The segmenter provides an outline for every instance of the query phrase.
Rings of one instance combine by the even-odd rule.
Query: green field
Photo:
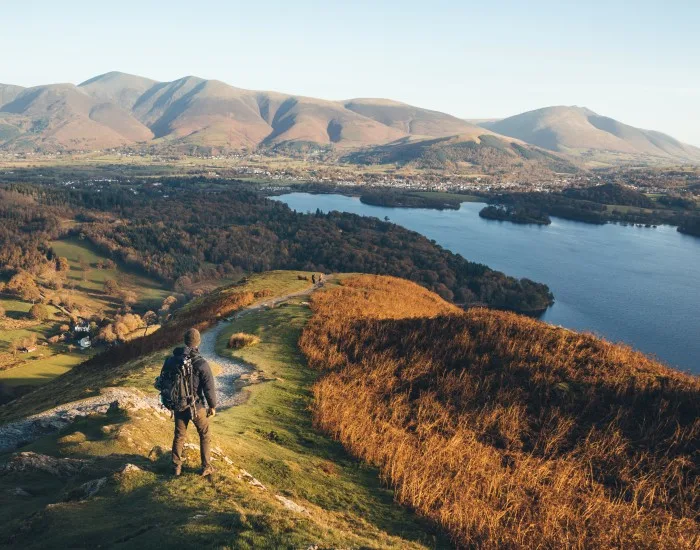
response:
[[[55,349],[51,346],[38,348],[39,351],[32,354],[25,354],[26,358],[21,366],[2,371],[0,371],[0,382],[10,387],[25,386],[32,386],[44,384],[72,369],[76,365],[90,357],[90,352],[77,351],[70,353],[62,349]]]
[[[55,254],[60,257],[67,257],[70,267],[69,280],[74,282],[78,291],[94,306],[110,307],[113,305],[109,297],[105,297],[102,293],[104,282],[109,279],[115,279],[123,289],[133,291],[137,294],[140,307],[145,308],[157,307],[170,292],[159,282],[149,277],[137,274],[121,265],[117,264],[116,269],[97,269],[96,265],[99,260],[106,261],[107,257],[101,253],[87,241],[75,238],[51,242],[51,246]],[[83,272],[80,266],[80,257],[91,266],[84,281]]]

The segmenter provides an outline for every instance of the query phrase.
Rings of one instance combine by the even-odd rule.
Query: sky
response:
[[[284,1],[171,1],[0,0],[0,82],[29,86],[58,82],[78,83],[105,72],[117,70],[166,81],[189,75],[220,80],[241,88],[271,90],[323,98],[385,97],[467,118],[499,118],[550,105],[580,105],[634,126],[662,131],[700,147],[700,0],[571,1],[567,0],[475,1],[467,0]]]

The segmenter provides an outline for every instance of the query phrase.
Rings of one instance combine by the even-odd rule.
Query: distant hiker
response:
[[[182,468],[182,454],[189,422],[193,422],[199,435],[202,467],[202,475],[207,476],[213,473],[211,462],[211,438],[209,430],[209,417],[216,415],[216,391],[214,377],[208,363],[199,353],[198,347],[201,341],[200,332],[192,327],[184,335],[184,347],[178,347],[173,351],[173,355],[167,358],[162,368],[160,376],[156,380],[156,388],[160,390],[162,404],[174,413],[175,425],[174,439],[172,449],[172,459],[174,466],[174,475],[180,476]]]
[[[316,275],[314,274],[312,274],[312,284],[316,285]]]

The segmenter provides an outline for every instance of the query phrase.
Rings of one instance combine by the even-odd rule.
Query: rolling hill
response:
[[[518,315],[479,308],[463,311],[416,284],[389,276],[330,274],[321,289],[308,281],[309,272],[277,271],[255,275],[189,302],[156,332],[107,351],[0,408],[0,545],[25,548],[71,547],[174,548],[187,543],[199,548],[613,548],[696,549],[700,534],[696,519],[697,495],[698,378],[672,370],[630,349]],[[183,474],[174,478],[171,463],[172,421],[158,403],[153,381],[167,355],[191,325],[204,331],[200,352],[213,366],[221,403],[212,423],[214,475],[201,478],[196,434],[190,429]],[[256,337],[256,344],[234,350],[226,345],[235,333]]]
[[[501,120],[469,120],[387,99],[360,98],[334,101],[269,91],[248,90],[190,75],[168,83],[119,72],[108,72],[79,84],[54,84],[29,88],[0,84],[0,150],[42,152],[109,149],[122,146],[175,147],[187,152],[196,147],[212,151],[266,148],[318,147],[371,153],[362,160],[396,156],[436,168],[462,162],[493,165],[512,170],[513,164],[559,166],[571,165],[562,155],[589,156],[593,152],[613,154],[613,161],[641,157],[700,161],[700,150],[658,132],[640,130],[579,107],[551,107]],[[436,143],[441,151],[437,156],[425,151],[434,151]],[[446,159],[436,164],[431,156]]]
[[[629,348],[518,315],[477,308],[461,311],[429,292],[400,279],[364,275],[343,280],[343,285],[312,296],[312,314],[299,342],[311,368],[322,374],[314,387],[313,417],[318,428],[339,440],[356,457],[375,465],[396,490],[396,500],[430,518],[452,535],[456,548],[696,548],[700,537],[697,520],[697,451],[699,378],[673,370]]]
[[[500,120],[481,123],[483,127],[503,135],[509,136],[549,150],[576,155],[600,155],[604,153],[642,157],[654,157],[665,159],[700,161],[700,149],[680,142],[664,133],[636,128],[608,117],[602,116],[584,107],[570,106],[554,106],[531,111]]]

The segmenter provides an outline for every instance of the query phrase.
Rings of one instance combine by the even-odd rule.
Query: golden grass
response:
[[[260,338],[256,335],[238,332],[231,335],[228,340],[227,347],[231,349],[241,349],[245,347],[256,345],[260,343]]]
[[[313,315],[299,342],[311,366],[326,373],[315,386],[315,424],[341,441],[354,454],[378,466],[384,478],[396,488],[397,499],[437,522],[463,547],[696,548],[700,545],[698,462],[700,431],[700,380],[668,368],[627,347],[614,345],[587,334],[579,334],[518,315],[481,309],[461,312],[415,284],[395,279],[363,276],[345,282],[345,286],[317,294],[312,303]]]

